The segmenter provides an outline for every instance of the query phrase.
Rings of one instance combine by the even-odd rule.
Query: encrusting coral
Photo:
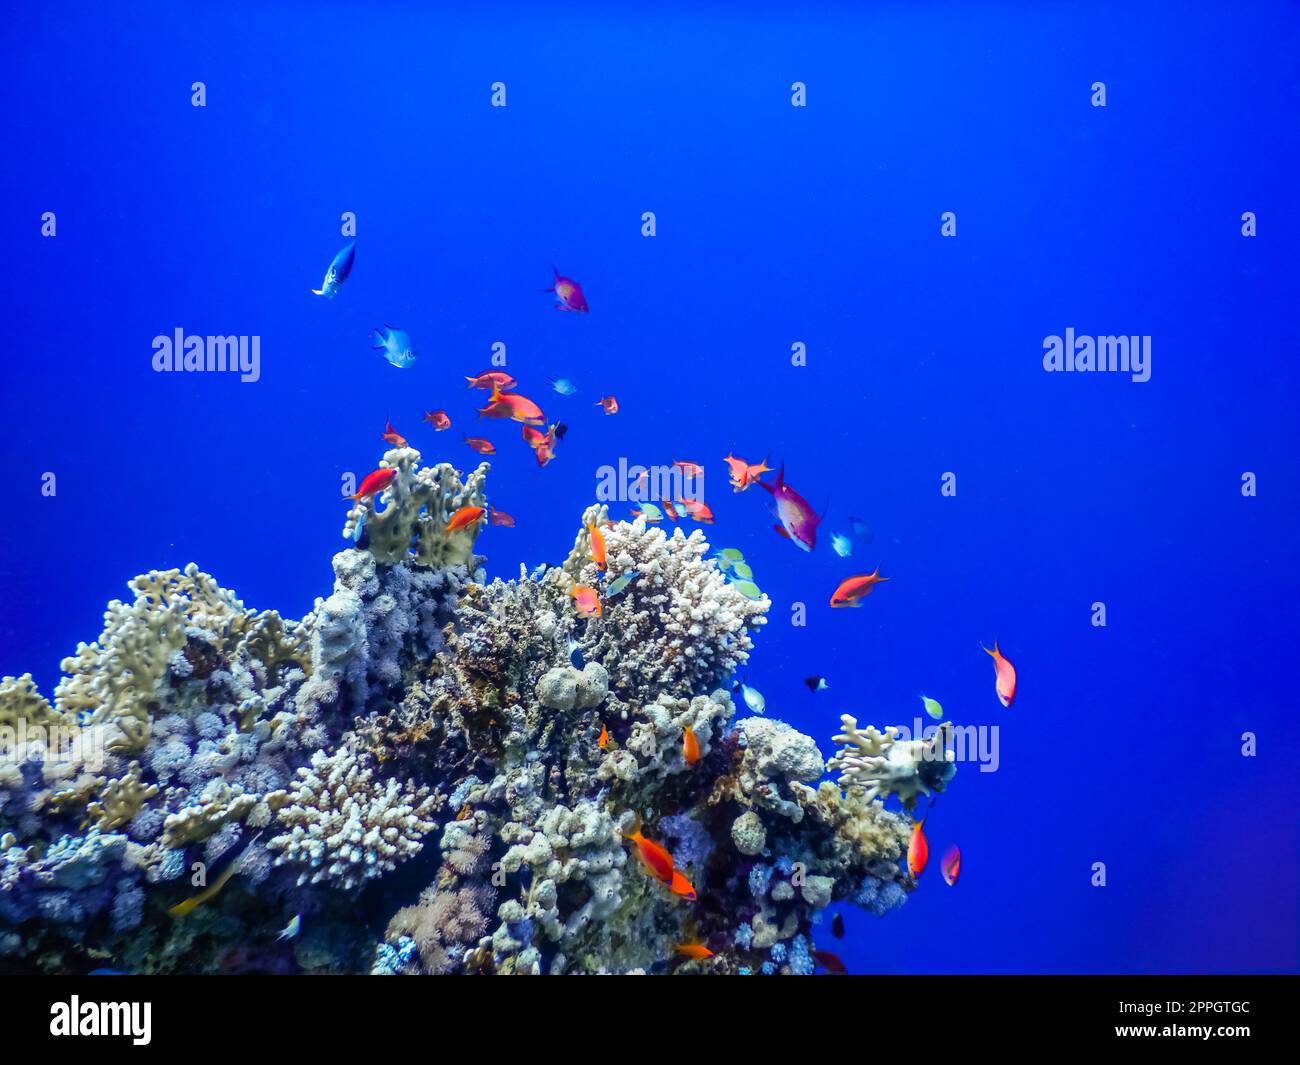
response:
[[[134,972],[603,973],[657,972],[811,973],[821,911],[842,900],[883,915],[903,902],[914,883],[901,864],[912,821],[883,803],[944,790],[954,770],[941,738],[908,742],[845,717],[833,784],[816,741],[774,718],[737,718],[727,681],[747,660],[770,603],[741,596],[709,557],[703,534],[610,520],[605,507],[588,508],[565,563],[485,583],[474,550],[475,527],[445,531],[457,507],[485,505],[486,463],[462,479],[449,464],[422,468],[420,452],[406,446],[387,452],[382,466],[398,471],[387,489],[351,508],[343,533],[352,545],[333,558],[334,588],[299,622],[252,610],[194,565],[135,578],[131,603],[111,602],[100,638],[68,658],[51,706],[27,676],[0,680],[0,970],[78,972],[109,964]],[[629,839],[636,831],[667,849],[680,876],[670,885],[648,871]],[[588,618],[574,608],[575,584],[601,590],[602,614]],[[602,530],[608,567],[602,576],[591,558],[591,528]],[[218,874],[230,881],[218,895],[178,907]],[[680,943],[706,944],[713,956],[696,961],[675,952]]]

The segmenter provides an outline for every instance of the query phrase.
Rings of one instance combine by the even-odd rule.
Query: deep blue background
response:
[[[564,556],[603,463],[692,459],[708,466],[714,544],[742,548],[775,604],[747,676],[778,715],[829,743],[842,711],[876,723],[912,722],[924,690],[962,723],[1002,725],[999,772],[962,770],[930,822],[933,854],[959,841],[966,866],[956,889],[931,872],[902,911],[883,921],[852,911],[841,951],[853,972],[1291,970],[1297,966],[1297,443],[1297,8],[1277,2],[1221,12],[1175,7],[908,4],[703,10],[668,4],[653,14],[551,4],[519,8],[311,2],[264,13],[252,4],[186,5],[186,12],[20,3],[7,16],[0,98],[7,157],[0,173],[5,380],[0,406],[0,465],[10,500],[0,530],[0,673],[31,671],[50,692],[60,658],[99,633],[102,608],[135,573],[196,561],[253,606],[299,617],[330,587],[329,556],[341,547],[340,474],[374,467],[386,414],[433,460],[477,461],[459,440],[474,418],[461,376],[487,368],[491,343],[504,340],[521,389],[572,426],[555,462],[540,471],[514,433],[496,423],[491,498],[519,522],[480,537],[494,575]],[[790,482],[830,515],[811,557],[775,537],[762,493],[730,494],[719,459],[730,450],[786,462]],[[152,373],[151,338],[174,329],[262,336],[262,382]],[[1153,336],[1153,379],[1044,374],[1042,339],[1066,329]],[[332,303],[310,296],[338,247],[341,211],[360,219],[355,276]],[[856,612],[824,605],[839,578],[879,564],[892,579]],[[409,330],[421,359],[401,372],[369,350],[368,329],[384,321]],[[544,294],[551,260],[584,284],[591,315],[557,314]],[[1020,671],[1020,697],[1004,711],[979,643],[997,638]],[[842,561],[828,547],[851,513],[873,522],[876,542]],[[547,375],[571,375],[582,391],[568,400],[545,392]],[[436,437],[418,415],[439,405],[456,426]],[[959,237],[940,238],[939,214],[958,212]],[[608,419],[592,404],[613,391],[624,411]],[[812,697],[800,680],[826,673],[831,691]],[[489,85],[507,82],[509,107],[489,107]],[[810,603],[807,628],[790,626],[792,602]],[[1259,214],[1258,238],[1239,235],[1244,210]],[[1089,106],[1093,81],[1107,82],[1109,107]],[[1239,755],[1243,731],[1259,735],[1259,757]],[[1258,498],[1240,496],[1244,470],[1259,475]],[[794,80],[808,83],[808,107],[790,107]],[[658,237],[639,235],[644,210],[658,213]],[[940,475],[957,473],[957,498],[940,498]],[[808,344],[809,366],[789,365],[792,342]],[[58,237],[39,236],[45,210],[58,213]],[[57,498],[39,495],[42,472],[58,474]],[[1089,625],[1095,600],[1108,604],[1108,628]],[[207,83],[207,108],[190,106],[192,81]],[[1109,886],[1090,887],[1093,862],[1107,863]]]

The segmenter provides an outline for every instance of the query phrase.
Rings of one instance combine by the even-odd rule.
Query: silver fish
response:
[[[327,271],[321,288],[312,290],[313,294],[330,298],[334,296],[341,285],[348,280],[353,267],[355,252],[355,239],[342,249],[333,259]]]
[[[410,337],[406,332],[389,325],[385,325],[386,334],[378,329],[374,330],[379,343],[372,345],[373,350],[384,351],[384,356],[394,367],[407,368],[416,360],[417,356]]]

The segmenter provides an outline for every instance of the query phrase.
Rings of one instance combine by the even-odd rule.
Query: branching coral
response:
[[[898,740],[900,729],[890,726],[883,733],[871,725],[859,732],[854,716],[842,715],[843,731],[833,738],[842,748],[828,763],[829,770],[841,772],[841,786],[860,786],[866,789],[866,798],[873,799],[893,794],[910,810],[915,806],[918,796],[943,791],[955,771],[955,757],[947,745],[949,732],[940,726],[930,739]]]

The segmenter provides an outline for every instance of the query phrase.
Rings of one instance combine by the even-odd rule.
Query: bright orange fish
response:
[[[495,371],[486,371],[474,377],[466,377],[468,387],[486,390],[497,389],[504,391],[510,390],[516,386],[517,382],[508,372]]]
[[[928,859],[928,843],[923,829],[925,818],[914,823],[908,847],[907,856],[908,867],[913,877],[919,877],[927,865]]]
[[[600,572],[606,572],[606,546],[603,534],[594,524],[586,527],[589,536],[591,557]]]
[[[701,754],[699,742],[691,727],[686,726],[683,733],[683,753],[684,759],[688,765],[694,765],[699,761]]]
[[[714,956],[715,953],[702,944],[681,944],[674,947],[675,952],[685,956],[693,960],[705,960]]]
[[[526,423],[521,426],[522,432],[522,437],[531,447],[535,449],[547,443],[549,439],[548,434]]]
[[[674,869],[669,884],[670,890],[675,894],[685,898],[689,901],[694,901],[697,897],[695,890],[685,876],[678,870]]]
[[[432,425],[436,431],[442,431],[450,428],[451,424],[451,420],[444,410],[438,409],[424,414],[422,419]]]
[[[613,415],[619,412],[619,405],[617,399],[612,395],[601,397],[596,405],[601,405],[606,415]]]
[[[952,886],[956,884],[960,873],[961,859],[961,853],[959,847],[951,844],[944,853],[941,860],[941,870],[943,878],[948,885]]]
[[[712,524],[714,520],[713,514],[710,508],[702,502],[693,500],[676,500],[676,506],[688,514],[696,521],[701,523]]]
[[[461,530],[479,521],[485,514],[484,508],[475,506],[463,506],[456,511],[448,522],[445,532],[450,533]]]
[[[742,492],[759,482],[762,473],[772,472],[772,468],[768,467],[765,459],[757,465],[750,464],[744,459],[730,454],[723,460],[727,464],[730,483],[734,492]]]
[[[375,469],[363,479],[356,493],[346,498],[354,502],[371,499],[380,492],[389,487],[397,475],[397,470],[393,468]]]
[[[489,441],[482,438],[471,438],[465,435],[464,440],[467,445],[480,454],[491,455],[496,453],[496,447]]]
[[[704,473],[703,467],[696,463],[687,461],[675,461],[672,465],[680,469],[689,476],[698,476]]]
[[[602,613],[602,605],[600,601],[598,592],[593,588],[585,586],[575,585],[571,593],[575,601],[576,608],[578,612],[588,617],[599,617]]]
[[[384,431],[381,435],[382,439],[396,447],[404,447],[408,446],[408,440],[395,430],[390,421],[386,421],[386,426]]]
[[[1001,653],[996,640],[993,650],[982,648],[994,659],[995,671],[995,686],[997,695],[1003,707],[1011,707],[1016,694],[1017,681],[1015,668]]]
[[[634,844],[642,861],[649,872],[657,879],[666,884],[672,884],[674,873],[674,864],[671,854],[660,845],[644,837],[639,828],[625,838]]]
[[[479,409],[480,417],[507,418],[531,425],[540,425],[545,423],[545,417],[541,409],[533,401],[514,393],[502,393],[498,387],[494,386],[488,406]]]
[[[830,600],[830,607],[857,607],[866,596],[870,594],[876,584],[888,580],[879,576],[878,568],[870,574],[852,576],[846,579],[837,587]]]
[[[492,507],[488,507],[488,514],[490,525],[511,528],[515,527],[515,519],[506,512],[500,511]]]
[[[602,723],[600,734],[597,741],[597,745],[600,749],[605,750],[609,748],[610,739],[606,725]]]

